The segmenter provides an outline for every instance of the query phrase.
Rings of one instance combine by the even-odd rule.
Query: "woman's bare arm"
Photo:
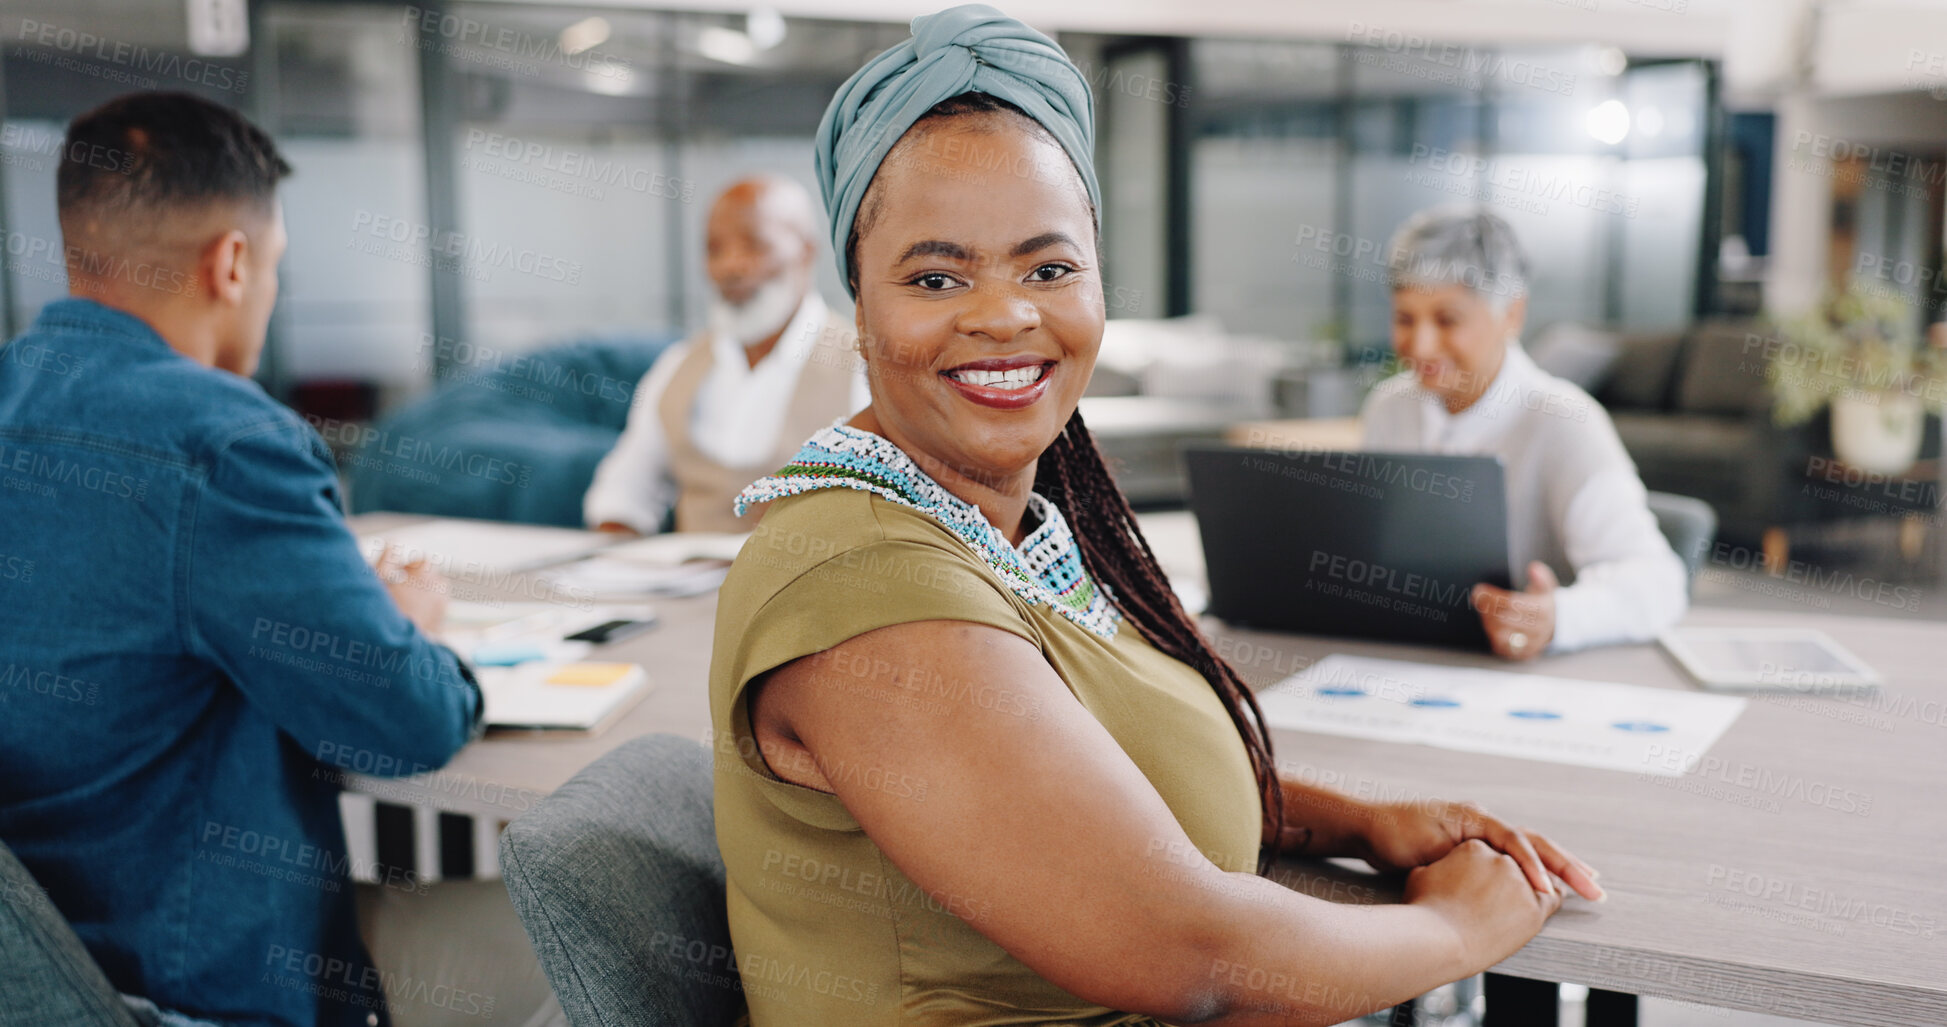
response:
[[[1173,1022],[1235,1025],[1333,1023],[1391,1005],[1494,964],[1520,947],[1559,905],[1558,894],[1534,890],[1511,858],[1471,841],[1409,878],[1407,904],[1376,907],[1342,906],[1305,896],[1250,874],[1224,872],[1197,851],[1157,792],[1101,725],[1078,703],[1033,644],[1002,630],[964,622],[930,621],[883,628],[780,668],[752,687],[752,728],[775,774],[795,783],[835,793],[878,846],[913,881],[1040,975],[1084,1000]],[[896,775],[924,789],[872,787]]]

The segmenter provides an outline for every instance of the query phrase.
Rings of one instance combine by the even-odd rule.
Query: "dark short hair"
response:
[[[79,213],[143,213],[229,201],[268,204],[278,182],[292,171],[267,134],[229,107],[182,92],[144,92],[120,96],[76,118],[69,126],[57,173],[57,206],[62,222]]]

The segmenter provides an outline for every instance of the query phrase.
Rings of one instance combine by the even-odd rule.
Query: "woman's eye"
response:
[[[1075,270],[1067,265],[1050,263],[1036,268],[1030,275],[1031,280],[1042,282],[1055,281]]]
[[[912,279],[912,283],[928,291],[940,291],[951,287],[955,281],[948,275],[941,273],[925,273]]]

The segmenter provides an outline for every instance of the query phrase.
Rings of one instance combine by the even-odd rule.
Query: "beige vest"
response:
[[[661,398],[659,412],[667,447],[670,472],[678,490],[675,514],[676,531],[736,532],[753,530],[762,508],[754,508],[740,519],[731,510],[736,495],[754,481],[788,462],[810,436],[851,411],[852,383],[859,364],[854,325],[828,312],[793,392],[771,457],[756,466],[724,466],[698,449],[690,438],[690,419],[698,393],[713,364],[713,348],[707,336],[699,339],[682,359]]]

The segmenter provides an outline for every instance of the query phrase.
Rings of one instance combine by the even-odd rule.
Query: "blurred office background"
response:
[[[1729,600],[1761,602],[1771,593],[1735,585],[1760,560],[1814,559],[1930,582],[1941,559],[1937,417],[1907,464],[1868,484],[1831,478],[1828,414],[1784,431],[1752,340],[1770,331],[1754,315],[1799,313],[1850,287],[1896,301],[1918,337],[1940,316],[1947,103],[1947,1],[1896,0],[1373,0],[1357,5],[1259,0],[1215,4],[1081,0],[1045,9],[1011,8],[1059,38],[1096,85],[1111,333],[1094,397],[1127,485],[1149,506],[1181,499],[1173,441],[1234,432],[1238,422],[1324,420],[1352,415],[1390,351],[1384,243],[1405,215],[1436,202],[1479,201],[1515,224],[1535,268],[1528,343],[1607,403],[1651,488],[1707,499],[1733,552],[1714,559]],[[10,336],[64,289],[53,201],[55,158],[65,120],[128,88],[188,89],[239,107],[273,134],[298,170],[282,192],[291,240],[263,371],[264,387],[325,425],[386,425],[445,390],[506,376],[513,356],[568,344],[652,347],[697,328],[708,294],[700,229],[711,198],[733,175],[774,170],[811,184],[810,139],[831,91],[868,57],[905,37],[904,19],[931,7],[890,0],[798,0],[776,3],[341,3],[318,0],[11,0],[0,16],[0,213],[7,245],[0,309]],[[355,507],[402,494],[353,483]],[[828,259],[819,264],[824,297],[844,303]],[[1845,605],[1858,597],[1828,592],[1786,601]],[[360,434],[328,435],[345,450]]]

